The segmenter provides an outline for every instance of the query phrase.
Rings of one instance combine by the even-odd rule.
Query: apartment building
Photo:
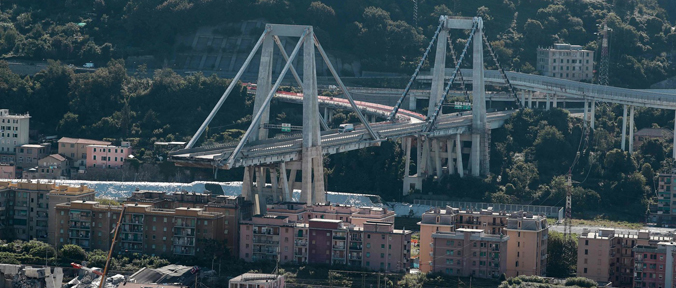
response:
[[[58,153],[71,159],[71,163],[72,167],[85,167],[87,159],[87,146],[92,145],[109,145],[112,143],[107,141],[102,141],[87,139],[74,138],[62,137],[58,142]]]
[[[427,212],[423,213],[421,221],[418,223],[420,227],[420,254],[419,259],[421,272],[441,271],[445,273],[445,269],[435,270],[434,265],[435,253],[433,244],[435,234],[445,232],[453,232],[459,229],[480,230],[489,235],[507,235],[507,253],[500,256],[507,261],[505,272],[509,277],[520,275],[544,275],[546,271],[546,260],[548,228],[545,217],[522,212],[507,213],[503,211],[497,212],[490,209],[483,209],[479,211],[464,211],[450,206],[444,209],[434,208]],[[475,275],[479,277],[491,277],[487,275]]]
[[[650,216],[651,222],[661,224],[669,224],[676,223],[676,206],[672,200],[676,201],[676,189],[672,189],[676,174],[672,173],[660,173],[658,176],[658,183],[657,187],[658,201],[656,210],[650,209],[652,210]]]
[[[118,237],[119,241],[119,246],[122,251],[157,255],[194,256],[203,249],[204,239],[224,240],[223,232],[224,215],[216,212],[208,212],[201,208],[180,207],[175,209],[167,209],[155,208],[150,205],[134,204],[123,204],[125,208]],[[101,205],[97,202],[89,201],[77,201],[56,205],[56,215],[58,242],[58,246],[66,244],[76,244],[88,250],[95,249],[107,250],[111,241],[110,231],[114,228],[122,211],[122,206]]]
[[[600,229],[597,231],[591,231],[585,228],[578,238],[578,250],[577,275],[602,282],[611,282],[615,285],[621,287],[632,287],[636,273],[642,272],[642,267],[635,266],[635,253],[634,248],[639,247],[649,247],[656,248],[662,242],[669,242],[673,240],[672,236],[656,234],[652,234],[648,231],[638,231],[635,233],[619,233],[613,229]],[[658,278],[658,273],[653,275]],[[647,274],[649,278],[651,274]]]
[[[125,200],[124,204],[139,204],[150,205],[155,208],[170,209],[175,209],[180,207],[201,208],[208,212],[214,212],[224,214],[223,240],[224,239],[231,255],[239,255],[239,222],[243,220],[250,220],[252,216],[252,203],[246,200],[241,196],[234,196],[214,195],[206,193],[183,192],[169,193],[158,191],[134,191],[132,195]]]
[[[56,228],[57,222],[55,217],[56,213],[56,207],[58,204],[82,201],[94,201],[96,192],[92,189],[84,185],[79,186],[57,185],[53,185],[48,196],[48,214],[54,222],[50,221],[48,224],[48,238],[47,242],[52,245],[57,246],[57,232]]]
[[[633,248],[635,265],[635,269],[633,287],[654,287],[659,288],[674,287],[674,283],[676,283],[675,274],[676,265],[674,265],[674,254],[676,251],[676,243],[670,241],[668,242],[660,242],[655,246],[638,246]]]
[[[547,222],[545,217],[522,212],[517,212],[509,215],[506,227],[503,229],[509,237],[507,252],[507,277],[513,277],[521,275],[527,275],[546,276],[548,227]]]
[[[68,159],[63,156],[59,154],[53,154],[39,160],[37,167],[31,168],[23,171],[22,179],[69,179],[70,175],[70,165]]]
[[[256,215],[249,221],[240,222],[240,257],[246,261],[279,261],[283,263],[336,264],[349,265],[374,270],[393,272],[404,271],[410,267],[410,241],[411,231],[394,229],[393,223],[383,222],[364,222],[362,228],[352,225],[341,220],[314,218],[305,223],[291,222],[288,216],[274,215]]]
[[[120,168],[124,163],[131,153],[131,148],[127,146],[127,147],[108,145],[88,145],[86,148],[86,168]]]
[[[0,179],[16,179],[17,177],[16,172],[16,168],[13,163],[0,163]]]
[[[47,143],[43,143],[41,144],[24,144],[17,147],[16,156],[16,164],[17,168],[22,169],[27,169],[37,167],[39,160],[51,154],[51,144]]]
[[[29,123],[31,116],[27,113],[22,115],[20,114],[10,114],[9,109],[0,109],[0,163],[11,163],[15,162],[15,155],[17,147],[29,143]]]
[[[26,241],[36,239],[42,241],[48,241],[50,221],[54,218],[49,218],[50,213],[57,200],[64,191],[91,191],[91,193],[84,193],[74,196],[74,198],[85,199],[94,199],[94,193],[85,186],[74,187],[66,186],[59,186],[49,183],[17,182],[19,183],[4,182],[0,182],[0,225],[8,229],[2,229],[2,239],[17,239]]]
[[[545,48],[539,47],[537,50],[537,69],[542,75],[546,76],[578,81],[592,81],[594,68],[594,51],[582,49],[580,45],[562,44],[554,44],[554,46]]]
[[[465,277],[471,276],[485,278],[496,278],[506,272],[507,256],[507,243],[510,236],[486,234],[482,229],[470,229],[460,228],[452,232],[437,232],[432,235],[431,249],[433,250],[431,259],[431,271],[443,273],[449,275]]]
[[[288,216],[290,222],[309,223],[309,219],[329,219],[342,221],[361,228],[365,222],[381,222],[394,223],[395,213],[385,208],[375,207],[356,207],[347,205],[333,204],[328,203],[309,206],[302,202],[280,202],[282,203],[272,204],[267,206],[267,214],[271,215]]]
[[[633,146],[634,150],[638,150],[644,143],[650,140],[657,140],[667,142],[672,140],[674,136],[674,132],[672,130],[664,128],[642,128],[634,133],[634,139]]]

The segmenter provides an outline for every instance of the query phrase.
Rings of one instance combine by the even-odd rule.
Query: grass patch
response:
[[[646,226],[642,223],[622,221],[616,221],[600,218],[593,219],[572,219],[572,226],[589,226],[600,227],[615,228],[628,229],[639,230]],[[547,218],[548,224],[553,225],[558,224],[556,219]]]

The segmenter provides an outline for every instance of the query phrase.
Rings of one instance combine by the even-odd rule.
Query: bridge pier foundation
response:
[[[591,101],[590,121],[590,125],[591,129],[594,129],[595,127],[595,114],[596,106],[595,101]]]

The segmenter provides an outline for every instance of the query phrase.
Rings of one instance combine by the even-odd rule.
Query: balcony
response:
[[[174,238],[173,243],[173,245],[178,246],[195,246],[195,242],[193,238],[184,239],[178,238]]]
[[[255,244],[272,245],[279,245],[279,241],[273,241],[272,239],[264,238],[260,238],[254,237],[253,239],[253,243]]]
[[[350,255],[349,258],[349,260],[362,260],[362,256],[360,255]]]
[[[90,239],[90,234],[88,233],[70,233],[69,236],[69,238],[76,239]]]
[[[143,238],[141,237],[135,237],[129,234],[124,234],[123,233],[121,242],[132,242],[141,243],[143,242]]]
[[[189,228],[193,228],[196,226],[196,222],[195,219],[187,219],[181,218],[183,219],[177,219],[174,226],[176,227]]]
[[[89,222],[71,222],[69,226],[70,229],[83,230],[90,230],[91,228]]]
[[[195,230],[192,228],[174,228],[174,236],[189,237],[195,237]]]
[[[305,255],[306,254],[302,251],[295,250],[294,253],[295,256],[304,257]]]
[[[279,233],[278,231],[275,233],[276,232],[271,229],[267,229],[259,230],[254,229],[253,232],[253,234],[260,235],[279,235]]]
[[[333,245],[333,247],[332,245],[333,249],[340,250],[345,250],[345,245]]]
[[[343,234],[334,234],[333,237],[333,239],[340,240],[346,240],[346,236]]]
[[[362,245],[350,245],[349,248],[349,250],[356,250],[361,251],[362,249]]]
[[[187,247],[181,246],[183,247],[174,247],[174,249],[172,250],[175,255],[195,255],[195,248],[193,247]]]
[[[302,241],[296,240],[294,244],[296,245],[294,246],[307,246],[307,241]]]

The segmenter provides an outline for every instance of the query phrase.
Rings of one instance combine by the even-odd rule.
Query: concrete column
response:
[[[257,186],[256,189],[256,193],[254,196],[254,208],[258,210],[256,214],[265,214],[267,206],[265,199],[263,195],[263,188],[265,187],[266,179],[265,181],[266,176],[266,172],[264,167],[255,167],[256,181]]]
[[[448,138],[446,141],[447,147],[447,166],[448,174],[451,175],[455,173],[454,169],[453,150],[453,145],[454,141],[452,139]]]
[[[243,184],[242,189],[242,195],[246,200],[253,201],[252,193],[253,173],[253,167],[248,166],[244,168]]]
[[[308,31],[309,35],[304,39],[303,48],[303,91],[304,95],[303,100],[303,153],[301,162],[302,170],[302,178],[301,201],[311,205],[317,203],[325,203],[324,179],[321,147],[317,88],[314,38],[311,26]]]
[[[447,29],[443,29],[439,32],[437,41],[436,50],[435,60],[433,70],[433,76],[431,86],[429,102],[428,109],[428,117],[430,117],[434,114],[438,102],[443,93],[445,77],[446,47],[449,45],[446,45],[449,33]]]
[[[550,110],[550,96],[547,92],[546,97],[546,110]]]
[[[586,128],[587,128],[588,114],[587,115],[588,109],[588,102],[585,98],[584,102],[583,119],[583,127]]]
[[[480,167],[481,167],[481,143],[485,141],[486,122],[484,70],[483,51],[483,25],[482,18],[475,18],[477,27],[473,37],[473,86],[473,106],[472,113],[473,117],[472,122],[472,140],[471,157],[472,159],[470,164],[472,175],[477,176],[481,175]]]
[[[557,96],[555,93],[553,96],[553,107],[556,108],[557,108],[557,104],[558,106],[557,102],[558,102]]]
[[[533,105],[533,93],[534,92],[530,91],[528,93],[528,107],[532,109],[534,108]]]
[[[289,185],[288,192],[289,193],[288,197],[289,199],[293,199],[293,190],[295,185],[297,172],[297,169],[291,169],[290,171],[288,185]]]
[[[277,170],[276,168],[270,168],[269,171],[270,171],[271,183],[271,187],[273,198],[276,201],[282,201],[284,196],[279,193],[279,184],[278,179],[279,181]]]
[[[674,129],[673,146],[672,151],[673,149],[673,157],[676,163],[676,110],[675,112],[675,118]]]
[[[332,122],[332,118],[334,114],[334,110],[329,110],[328,118],[326,119],[327,123],[327,125],[331,126],[330,125],[331,120]]]
[[[434,152],[435,164],[437,179],[441,179],[443,175],[442,170],[441,159],[440,154],[441,146],[438,139],[437,139],[432,140],[432,141]]]
[[[539,109],[539,100],[536,99],[535,102],[535,109]]]
[[[274,43],[273,37],[266,37],[263,42],[261,49],[261,55],[256,93],[254,103],[254,108],[253,115],[255,115],[262,107],[268,94],[272,88],[273,53]],[[267,139],[268,134],[268,130],[262,128],[264,124],[269,122],[269,106],[264,109],[265,113],[261,116],[259,127],[254,127],[250,138],[250,142],[258,140]]]
[[[413,111],[417,109],[417,98],[412,95],[409,95],[409,110]]]
[[[591,101],[590,121],[590,125],[591,129],[594,129],[595,127],[595,109],[596,111],[595,101]]]
[[[626,151],[626,140],[627,120],[627,105],[623,105],[623,112],[621,132],[621,149],[622,151]]]
[[[629,152],[630,154],[633,153],[633,148],[634,136],[633,138],[634,132],[634,106],[630,106],[630,110],[629,127]]]
[[[666,249],[666,263],[665,267],[673,267],[674,263],[674,257],[673,255],[676,248],[672,241],[671,243],[665,243],[664,245]],[[665,283],[664,287],[674,287],[673,279],[674,277],[673,272],[674,274],[674,269],[665,269]]]
[[[410,176],[410,164],[411,144],[411,137],[406,137],[402,142],[403,149],[405,150],[405,170],[404,177]],[[407,192],[406,188],[405,190],[404,188],[404,192]]]
[[[416,175],[420,176],[423,172],[423,165],[422,165],[424,161],[421,159],[423,159],[422,154],[422,140],[420,136],[419,135],[416,139],[417,148],[416,153],[416,166],[417,172],[416,170]]]
[[[521,99],[522,107],[527,107],[526,104],[526,93],[525,91],[521,91]]]
[[[282,191],[283,200],[287,202],[292,200],[292,195],[290,192],[289,183],[287,177],[286,167],[286,163],[281,161],[280,166],[280,177],[281,181]]]
[[[456,149],[456,159],[457,171],[461,178],[462,177],[464,176],[464,171],[462,157],[462,143],[460,139],[460,134],[456,134],[456,145],[455,143]]]
[[[328,109],[329,111],[328,107],[325,107],[324,109],[324,113],[323,115],[324,119],[328,121]]]

